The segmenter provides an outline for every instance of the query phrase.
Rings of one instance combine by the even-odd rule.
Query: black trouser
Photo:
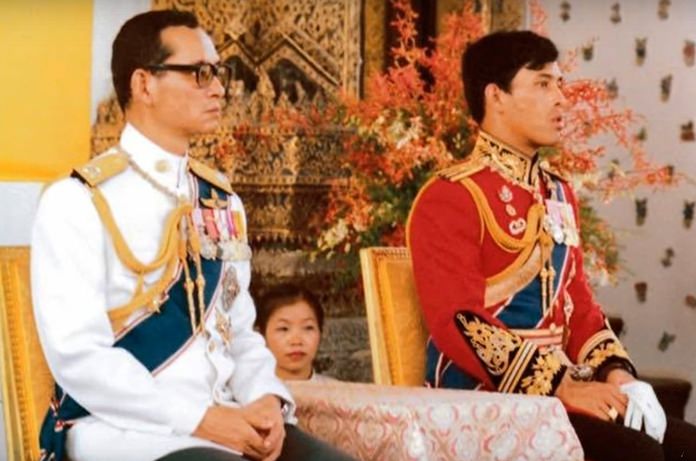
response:
[[[621,461],[625,460],[636,461],[696,461],[696,426],[671,417],[667,417],[667,428],[662,446],[647,434],[625,427],[621,424],[608,422],[589,416],[573,413],[569,413],[570,422],[574,428],[583,448],[586,459],[594,461]]]
[[[285,424],[286,435],[278,461],[355,461],[353,458],[304,432],[292,425]],[[248,458],[213,448],[196,447],[177,451],[158,459],[157,461],[248,461]]]

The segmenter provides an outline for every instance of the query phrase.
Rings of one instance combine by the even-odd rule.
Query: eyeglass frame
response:
[[[229,88],[229,85],[232,79],[232,68],[229,64],[220,63],[216,64],[204,62],[205,63],[193,64],[184,64],[164,63],[145,66],[144,69],[154,72],[165,71],[171,71],[187,73],[194,73],[198,87],[202,89],[207,88],[212,84],[213,78],[218,78],[226,94]],[[211,68],[212,72],[212,76],[209,82],[203,86],[201,83],[201,69],[207,66]],[[220,76],[220,69],[225,68],[228,73],[227,82],[223,82],[223,80]]]

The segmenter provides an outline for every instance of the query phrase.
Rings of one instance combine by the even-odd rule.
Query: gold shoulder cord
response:
[[[192,207],[190,203],[182,203],[173,210],[166,219],[165,228],[160,244],[158,253],[154,260],[148,264],[143,263],[135,257],[125,241],[113,218],[112,213],[102,193],[96,187],[92,187],[93,201],[106,228],[113,241],[116,252],[122,263],[131,271],[137,275],[137,284],[132,299],[126,304],[109,311],[109,316],[114,332],[120,331],[125,321],[134,311],[143,306],[147,306],[150,311],[159,312],[160,297],[174,276],[177,268],[177,264],[182,258],[180,246],[184,246],[184,259],[186,242],[182,234],[184,221],[182,218],[191,213]],[[148,290],[143,290],[145,275],[163,267],[165,268],[160,278]],[[192,323],[196,320],[194,316]]]
[[[510,236],[499,226],[483,192],[475,182],[468,177],[460,180],[461,184],[469,190],[480,214],[494,242],[503,250],[510,253],[519,253],[518,257],[503,271],[487,279],[487,284],[492,284],[498,282],[514,273],[526,262],[534,247],[538,243],[540,247],[540,272],[542,296],[542,306],[544,313],[548,310],[550,302],[553,298],[553,280],[555,276],[555,271],[550,260],[554,242],[544,227],[545,209],[540,197],[534,197],[538,200],[530,208],[527,215],[528,226],[522,238],[518,239]]]
[[[137,276],[137,282],[134,294],[128,303],[110,310],[108,314],[114,333],[120,331],[131,314],[141,307],[146,307],[151,312],[158,312],[162,301],[162,295],[173,279],[179,263],[183,266],[185,278],[184,287],[186,292],[192,331],[194,334],[203,327],[205,308],[204,292],[205,280],[203,276],[200,255],[200,243],[192,216],[193,205],[189,201],[179,198],[165,190],[136,165],[125,151],[128,158],[128,162],[136,172],[156,188],[177,201],[177,205],[167,216],[157,255],[150,263],[144,263],[137,259],[127,244],[114,219],[108,203],[96,184],[88,183],[96,209],[108,233],[111,237],[118,257],[122,264]],[[161,277],[144,291],[145,275],[164,267]],[[190,247],[197,273],[195,284],[191,279],[190,271],[187,260],[187,246]],[[198,292],[197,299],[201,322],[196,326],[195,303],[193,294],[194,285]]]

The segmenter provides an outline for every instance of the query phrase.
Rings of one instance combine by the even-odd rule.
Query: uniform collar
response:
[[[120,137],[120,147],[130,156],[132,161],[144,172],[166,188],[177,192],[177,194],[183,193],[187,195],[188,187],[187,175],[188,155],[177,155],[165,150],[142,134],[132,125],[127,123]]]
[[[539,156],[537,152],[531,158],[523,153],[519,150],[503,142],[484,131],[480,130],[474,149],[475,154],[484,157],[491,162],[502,175],[522,185],[536,186],[539,175]]]

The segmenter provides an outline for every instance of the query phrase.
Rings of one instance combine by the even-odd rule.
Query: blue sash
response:
[[[528,285],[513,296],[508,304],[504,309],[497,317],[500,320],[509,328],[516,329],[533,329],[545,315],[542,309],[541,290],[541,278],[535,277]],[[568,247],[564,244],[555,244],[551,256],[552,264],[557,275],[554,279],[554,284],[553,288],[554,296],[558,296],[559,291],[562,287],[560,285],[567,267]],[[559,200],[565,202],[565,197],[561,183],[556,183]]]
[[[114,346],[127,350],[150,371],[154,370],[182,349],[192,336],[191,323],[186,293],[184,286],[185,277],[182,270],[180,276],[168,293],[168,299],[161,305],[160,312],[151,315],[115,342]],[[40,460],[64,460],[66,433],[73,421],[91,413],[68,395],[56,384],[54,394],[40,431],[39,442],[41,453]],[[222,261],[218,259],[212,260],[201,258],[201,268],[205,281],[204,296],[206,312],[210,309],[211,300],[220,279],[222,270]],[[225,192],[196,177],[200,198],[210,198],[213,190],[220,196],[227,196]],[[189,265],[192,281],[198,276],[194,263],[189,259]],[[195,308],[196,324],[202,323],[199,310]]]

